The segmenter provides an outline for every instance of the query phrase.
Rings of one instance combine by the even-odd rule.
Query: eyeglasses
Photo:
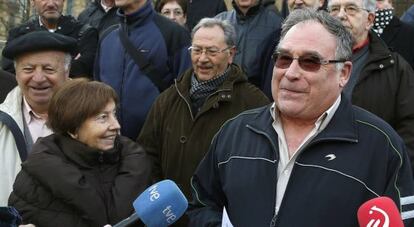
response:
[[[208,56],[215,56],[218,54],[228,50],[234,47],[232,46],[230,46],[220,50],[220,49],[214,47],[208,48],[203,48],[196,46],[192,46],[187,49],[189,50],[191,54],[196,56],[200,55],[204,53]]]
[[[182,10],[178,9],[170,10],[169,9],[161,11],[161,14],[165,16],[167,16],[171,14],[175,15],[176,16],[183,16],[184,12]]]
[[[347,5],[342,7],[341,5],[332,5],[328,7],[328,10],[331,15],[335,16],[339,14],[341,10],[341,8],[343,8],[345,13],[352,16],[355,15],[362,10],[369,11],[364,8],[360,7],[359,7],[355,5]]]
[[[342,63],[346,61],[347,60],[324,60],[317,56],[313,54],[306,54],[302,56],[296,58],[286,53],[275,52],[272,56],[272,58],[275,62],[275,65],[277,68],[286,69],[292,64],[293,60],[298,60],[299,66],[304,70],[310,72],[315,72],[319,70],[322,64],[323,65],[338,63]]]

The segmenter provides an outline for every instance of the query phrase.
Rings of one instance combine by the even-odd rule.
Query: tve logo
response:
[[[374,206],[369,210],[369,214],[372,215],[373,215],[375,211],[379,213],[381,217],[379,219],[378,216],[371,219],[366,226],[367,227],[389,227],[389,223],[390,223],[389,217],[385,211],[381,209],[376,206]],[[381,226],[381,220],[384,220],[383,224]]]
[[[150,200],[152,202],[153,202],[159,198],[160,196],[159,192],[157,190],[157,186],[159,185],[155,184],[151,186],[148,190],[149,190]]]
[[[175,221],[177,217],[173,212],[171,208],[171,205],[167,206],[163,211],[164,216],[165,214],[166,220],[169,224],[175,223],[173,222]]]

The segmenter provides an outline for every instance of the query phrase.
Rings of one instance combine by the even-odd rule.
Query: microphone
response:
[[[150,227],[169,226],[179,219],[184,213],[188,206],[188,201],[184,195],[173,181],[167,179],[152,185],[139,195],[137,199],[133,202],[133,206],[136,212],[112,227],[123,227],[128,226],[139,219],[147,226]]]
[[[393,200],[387,197],[379,197],[370,200],[361,205],[357,213],[359,225],[361,227],[404,227],[401,216],[399,210]]]

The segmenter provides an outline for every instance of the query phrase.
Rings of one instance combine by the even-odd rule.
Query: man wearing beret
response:
[[[34,10],[37,16],[31,19],[17,27],[10,30],[8,36],[7,42],[8,42],[22,35],[35,31],[48,31],[53,33],[57,33],[72,37],[78,40],[78,50],[74,52],[70,74],[71,77],[92,77],[93,70],[93,66],[98,40],[98,31],[90,25],[81,23],[71,16],[67,15],[62,15],[64,0],[46,0],[31,0]],[[14,69],[12,59],[2,58],[1,67],[5,70],[14,73]]]
[[[46,126],[48,103],[53,93],[62,83],[68,79],[71,60],[71,51],[76,49],[76,39],[55,33],[51,33],[46,31],[35,31],[19,37],[7,43],[3,51],[3,56],[14,60],[16,71],[16,78],[18,85],[7,96],[5,100],[0,106],[0,145],[1,149],[0,162],[0,177],[1,181],[0,192],[0,206],[6,206],[9,195],[16,176],[20,169],[20,164],[25,160],[32,145],[38,138],[46,136],[53,132]]]

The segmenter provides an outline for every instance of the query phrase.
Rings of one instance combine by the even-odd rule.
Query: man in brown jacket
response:
[[[266,105],[270,102],[261,91],[253,85],[247,82],[247,78],[239,67],[232,63],[236,51],[235,42],[236,36],[234,28],[228,22],[210,18],[200,21],[192,31],[192,45],[189,49],[191,53],[192,68],[187,71],[168,89],[161,94],[153,105],[137,140],[155,160],[154,181],[168,178],[176,182],[187,198],[191,198],[190,179],[199,163],[207,151],[213,137],[225,121],[237,115],[242,111]]]

